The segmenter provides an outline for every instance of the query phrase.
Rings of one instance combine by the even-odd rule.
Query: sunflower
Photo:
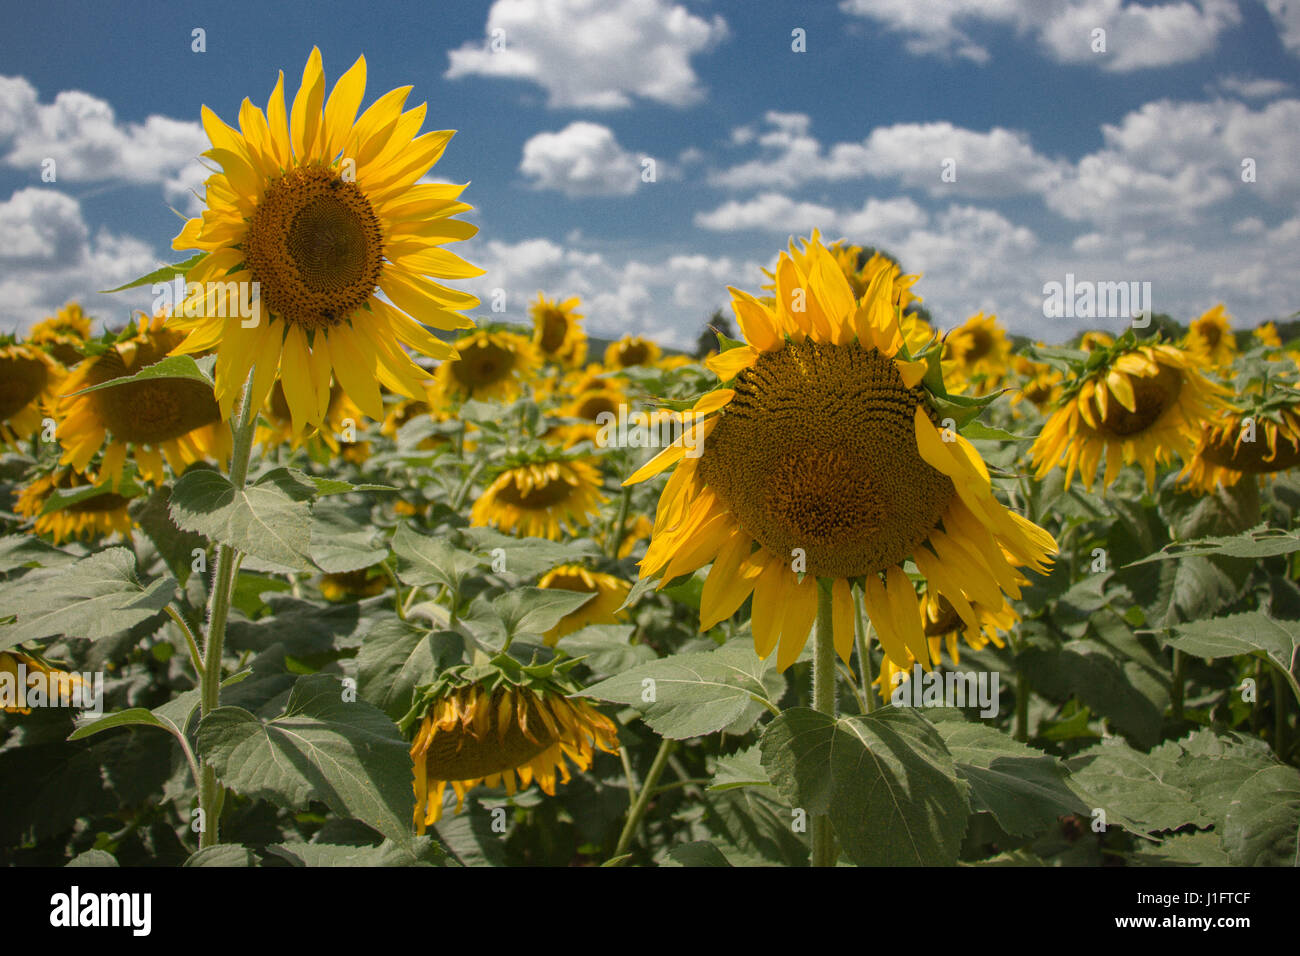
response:
[[[255,441],[266,450],[287,442],[293,450],[316,438],[336,454],[342,454],[355,443],[355,435],[363,424],[363,413],[337,382],[331,383],[325,415],[317,430],[305,434],[294,427],[290,409],[282,384],[278,381],[272,385],[266,406],[262,409],[262,420],[255,432]]]
[[[1300,465],[1300,403],[1285,406],[1256,402],[1246,411],[1225,408],[1211,421],[1203,424],[1199,443],[1178,478],[1200,494],[1210,493],[1219,485],[1229,487],[1236,484],[1244,474],[1270,476]]]
[[[0,441],[12,445],[25,440],[41,428],[47,408],[60,388],[64,373],[62,367],[43,351],[28,345],[12,344],[0,346]]]
[[[833,244],[829,251],[851,286],[854,298],[859,299],[865,294],[875,276],[882,271],[889,275],[892,303],[906,311],[912,303],[919,303],[924,301],[912,291],[912,286],[920,279],[919,275],[901,275],[901,269],[898,263],[883,253],[874,250],[869,256],[861,246],[853,245],[841,241]],[[769,278],[776,278],[769,273]]]
[[[567,615],[554,627],[544,635],[547,646],[554,646],[560,638],[589,625],[618,623],[622,616],[618,612],[630,590],[630,585],[625,581],[610,574],[591,571],[581,565],[569,564],[552,569],[539,580],[538,587],[558,589],[597,595],[593,599]]]
[[[599,506],[607,500],[601,493],[601,474],[591,462],[580,460],[557,458],[523,462],[504,469],[476,501],[471,510],[471,526],[491,526],[522,537],[543,537],[559,541],[564,530],[572,534],[592,521]]]
[[[572,297],[562,302],[549,300],[539,291],[537,300],[531,307],[530,312],[534,325],[533,343],[546,359],[567,367],[580,366],[585,359],[587,351],[587,338],[581,326],[582,314],[578,313],[579,298]]]
[[[107,488],[101,493],[77,501],[63,508],[42,514],[46,503],[55,491],[70,491],[99,486],[91,476],[66,467],[35,478],[19,492],[14,508],[16,513],[34,520],[34,534],[51,534],[56,544],[70,538],[94,539],[117,532],[124,540],[130,537],[132,522],[127,509],[129,499]]]
[[[480,330],[457,339],[456,346],[459,355],[442,363],[436,373],[438,388],[444,400],[451,401],[459,398],[510,401],[518,397],[542,363],[538,349],[525,337],[513,332]]]
[[[1014,355],[1011,361],[1011,369],[1022,384],[1012,395],[1011,402],[1013,406],[1027,400],[1041,411],[1054,403],[1060,392],[1062,373],[1048,364],[1035,361],[1021,355]]]
[[[579,420],[575,423],[551,426],[543,435],[543,439],[568,448],[583,440],[597,441],[603,422],[599,421],[601,415],[611,415],[617,420],[621,408],[626,409],[628,401],[626,394],[613,380],[601,380],[598,387],[576,394],[572,400],[560,406],[555,412],[558,417]]]
[[[774,306],[733,288],[733,307],[747,344],[727,350],[706,363],[730,387],[709,391],[696,403],[689,432],[634,473],[624,484],[638,483],[673,465],[677,466],[661,495],[650,545],[640,565],[642,578],[661,575],[660,587],[713,561],[702,592],[700,626],[705,630],[734,613],[752,592],[751,622],[757,653],[765,659],[779,645],[777,668],[784,671],[800,654],[817,611],[819,578],[830,584],[836,650],[846,662],[853,644],[853,584],[860,581],[868,613],[887,654],[901,666],[909,653],[929,664],[917,598],[903,563],[910,557],[923,577],[974,626],[971,601],[998,606],[1004,594],[1019,597],[1012,566],[1022,564],[1042,573],[1056,544],[1047,532],[1004,507],[994,496],[987,469],[972,445],[953,430],[940,435],[936,405],[942,395],[936,351],[920,362],[908,354],[883,272],[859,300],[815,232],[800,253],[779,256]]]
[[[1130,334],[1108,350],[1099,364],[1090,359],[1087,368],[1071,381],[1029,452],[1040,481],[1060,463],[1066,468],[1065,484],[1068,488],[1076,469],[1089,489],[1093,484],[1103,453],[1107,461],[1102,488],[1112,485],[1123,464],[1141,463],[1149,489],[1154,487],[1156,468],[1177,456],[1187,459],[1194,452],[1202,422],[1222,403],[1223,389],[1203,376],[1194,355],[1167,344],[1139,343]]]
[[[1115,340],[1113,336],[1105,332],[1099,331],[1090,331],[1082,333],[1077,347],[1084,352],[1091,352],[1100,349],[1107,349],[1114,345]]]
[[[1191,322],[1184,346],[1201,360],[1202,364],[1212,368],[1221,368],[1230,364],[1237,351],[1236,341],[1230,327],[1230,317],[1225,311],[1225,306],[1221,303]]]
[[[554,796],[556,783],[571,780],[565,757],[583,772],[591,767],[595,747],[607,753],[618,753],[617,729],[613,723],[585,700],[571,697],[547,682],[535,682],[536,687],[497,679],[444,688],[426,705],[410,752],[414,762],[415,824],[419,834],[442,817],[444,792],[449,783],[457,795],[457,813],[461,810],[466,792],[477,785],[504,786],[508,796],[536,781],[544,793]]]
[[[1280,348],[1282,345],[1280,335],[1274,322],[1270,321],[1255,328],[1252,332],[1253,337],[1264,346],[1272,348]]]
[[[976,384],[976,394],[984,394],[995,389],[1006,373],[1011,355],[1011,343],[994,315],[986,316],[980,311],[947,335],[944,344],[943,359],[950,364],[957,381]]]
[[[604,364],[608,369],[616,370],[639,366],[650,366],[658,362],[662,354],[660,347],[654,342],[639,336],[625,336],[621,339],[612,343],[607,347],[604,357]]]
[[[256,365],[251,401],[262,408],[275,378],[281,379],[295,429],[322,424],[328,405],[331,369],[351,399],[373,420],[383,419],[380,385],[410,397],[420,397],[426,376],[402,345],[436,358],[450,358],[455,350],[423,328],[456,329],[474,325],[460,311],[478,306],[478,299],[425,278],[469,278],[483,272],[442,247],[474,235],[477,227],[451,217],[473,208],[457,200],[465,186],[418,182],[441,156],[454,131],[417,132],[425,117],[426,105],[402,111],[411,87],[398,88],[379,98],[357,118],[366,80],[366,60],[361,56],[326,96],[320,52],[313,48],[290,112],[286,113],[282,72],[264,112],[244,99],[237,132],[204,106],[202,120],[214,148],[206,154],[222,168],[206,181],[206,211],[183,227],[172,246],[207,253],[185,276],[199,287],[168,324],[189,334],[176,351],[188,354],[217,348],[216,397],[226,418],[250,371]],[[231,289],[250,309],[234,308]],[[261,295],[243,295],[253,282]]]
[[[69,302],[53,316],[47,317],[32,327],[28,335],[28,342],[44,349],[64,365],[73,366],[83,358],[82,349],[91,335],[91,322],[77,302]]]
[[[65,450],[60,462],[83,472],[101,447],[105,455],[98,473],[118,487],[128,455],[132,456],[142,477],[158,485],[165,481],[164,458],[178,476],[191,464],[208,458],[224,464],[231,452],[230,428],[223,422],[210,387],[199,381],[175,378],[150,379],[79,394],[81,390],[135,374],[162,360],[183,336],[165,327],[162,313],[149,319],[141,312],[134,335],[113,345],[100,356],[84,361],[67,377],[56,411],[57,433]]]
[[[7,675],[17,701],[25,702],[27,686],[20,681],[19,666],[23,667],[25,676],[37,673],[44,675],[51,699],[57,694],[58,700],[69,701],[72,697],[75,688],[88,688],[82,675],[57,669],[44,661],[13,649],[0,653],[0,675]],[[19,706],[3,706],[0,710],[14,714],[30,714],[32,708]]]
[[[345,572],[327,573],[322,575],[319,586],[322,596],[332,602],[344,602],[356,598],[370,597],[383,593],[388,584],[388,580],[377,566]]]

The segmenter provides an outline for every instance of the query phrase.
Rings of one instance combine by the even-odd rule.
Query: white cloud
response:
[[[140,184],[177,182],[194,178],[193,170],[202,170],[197,157],[210,146],[200,124],[151,115],[142,123],[119,123],[111,106],[106,101],[77,90],[59,92],[51,104],[39,104],[35,90],[23,77],[0,77],[0,152],[6,165],[39,173],[45,159],[54,159],[57,181],[93,181],[114,180]]]
[[[707,21],[669,0],[496,0],[488,13],[485,42],[469,42],[449,53],[450,66],[444,75],[452,79],[475,75],[531,80],[548,91],[548,106],[604,109],[629,108],[634,96],[680,107],[699,101],[703,96],[690,57],[712,48],[727,35],[726,22],[718,15]],[[494,51],[494,37],[505,47]]]
[[[1296,0],[1264,0],[1264,4],[1277,26],[1281,39],[1286,49],[1294,55],[1300,55],[1300,2]]]
[[[622,148],[609,128],[595,123],[578,121],[557,132],[542,132],[531,137],[524,145],[520,171],[539,189],[559,190],[571,197],[628,195],[636,191],[641,177],[642,166],[640,158]]]
[[[842,0],[840,8],[847,13],[872,19],[904,35],[906,49],[914,55],[959,57],[982,63],[990,58],[989,52],[973,35],[971,27],[1003,27],[1034,38],[1046,55],[1059,62],[1090,63],[1111,71],[1124,71],[1163,66],[1195,60],[1214,49],[1220,34],[1241,22],[1240,11],[1233,0],[1183,0],[1152,5],[1120,0]],[[1093,29],[1106,30],[1106,52],[1093,52]]]
[[[159,266],[152,249],[141,240],[101,230],[92,234],[75,199],[50,188],[33,187],[20,190],[0,204],[0,234],[7,238],[0,246],[0,329],[23,330],[71,299],[79,300],[91,315],[114,314],[114,324],[121,325],[132,308],[146,308],[152,297],[148,288],[108,297],[96,295],[96,290],[116,287]]]
[[[829,207],[805,202],[798,202],[780,193],[766,192],[748,200],[740,201],[730,200],[712,211],[696,213],[694,223],[701,228],[713,231],[731,231],[752,230],[776,233],[805,232],[815,228],[825,229],[834,219],[837,213]]]
[[[1281,80],[1264,78],[1250,78],[1238,76],[1225,76],[1218,79],[1218,88],[1224,92],[1246,99],[1270,99],[1284,94],[1292,90],[1292,84]]]

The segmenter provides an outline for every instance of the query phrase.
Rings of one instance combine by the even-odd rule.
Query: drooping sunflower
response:
[[[456,811],[460,812],[465,794],[476,785],[501,786],[512,796],[535,780],[544,793],[554,797],[556,782],[568,783],[571,778],[565,757],[581,771],[590,770],[596,748],[608,753],[618,754],[617,727],[586,700],[570,696],[566,689],[551,678],[519,674],[515,664],[510,678],[500,670],[474,681],[461,682],[462,674],[453,674],[425,692],[424,699],[417,706],[419,724],[410,753],[414,761],[415,825],[419,834],[442,817],[445,788],[450,784],[457,796]]]
[[[40,429],[47,410],[60,390],[64,374],[62,367],[43,351],[29,345],[11,344],[0,346],[0,442],[13,445],[28,438]]]
[[[989,473],[974,446],[956,432],[937,428],[942,391],[936,349],[919,361],[908,353],[883,272],[859,300],[815,233],[798,255],[781,253],[776,272],[777,292],[772,306],[734,288],[732,304],[747,345],[729,349],[706,363],[728,385],[705,394],[693,408],[694,422],[687,434],[631,475],[629,485],[677,465],[659,500],[651,543],[640,565],[642,577],[663,576],[660,585],[713,561],[702,593],[700,626],[703,630],[730,616],[753,593],[751,625],[758,654],[765,658],[779,647],[776,666],[782,671],[798,659],[816,614],[819,578],[830,582],[836,650],[847,662],[853,641],[853,583],[861,582],[867,610],[886,652],[897,663],[929,659],[916,594],[903,564],[910,557],[933,591],[947,598],[971,626],[978,627],[971,601],[999,606],[1005,593],[1017,597],[1016,564],[1043,572],[1056,546],[1050,534],[1004,507],[993,494]]]
[[[0,674],[7,674],[15,693],[15,705],[0,707],[5,713],[29,715],[32,708],[16,704],[26,701],[26,688],[20,680],[20,665],[28,677],[36,673],[43,674],[51,696],[57,694],[60,700],[66,701],[72,698],[74,690],[86,687],[85,679],[79,674],[62,670],[29,654],[12,649],[0,653]]]
[[[91,322],[77,302],[69,302],[53,316],[47,317],[33,326],[28,335],[29,342],[42,348],[64,365],[72,367],[82,359],[82,350],[91,333]]]
[[[1220,303],[1191,322],[1184,346],[1199,358],[1202,364],[1211,368],[1223,368],[1230,364],[1237,351],[1236,341],[1231,329],[1230,316],[1226,313],[1224,304]]]
[[[618,623],[622,616],[618,612],[630,590],[630,583],[610,574],[592,571],[579,564],[565,564],[548,571],[538,582],[538,587],[559,589],[596,595],[597,596],[566,616],[544,636],[547,646],[554,646],[560,638],[589,625]]]
[[[438,388],[444,400],[451,401],[459,398],[510,401],[518,397],[542,363],[537,348],[525,337],[513,332],[480,330],[461,337],[455,344],[459,355],[442,363],[436,373]]]
[[[229,459],[231,444],[230,428],[223,423],[211,389],[205,383],[181,378],[156,378],[78,394],[81,390],[133,375],[163,359],[181,341],[181,333],[165,327],[162,313],[150,319],[140,312],[135,334],[95,357],[84,361],[67,377],[56,409],[57,433],[64,450],[61,462],[84,472],[101,447],[105,453],[98,474],[118,487],[128,455],[134,460],[141,477],[158,485],[165,481],[164,457],[176,476],[196,461],[213,460],[223,465]]]
[[[619,340],[610,344],[607,348],[604,357],[604,364],[607,368],[616,370],[639,366],[650,366],[659,361],[662,355],[662,350],[656,343],[640,336],[625,336]]]
[[[91,540],[117,533],[124,539],[129,538],[133,524],[127,509],[129,499],[104,486],[103,492],[76,501],[66,507],[46,513],[41,513],[54,491],[72,491],[101,486],[93,477],[65,467],[36,477],[19,492],[14,508],[17,514],[34,520],[33,533],[38,535],[51,534],[56,544],[71,538]]]
[[[1090,360],[1065,387],[1061,398],[1030,450],[1038,481],[1060,464],[1065,468],[1067,489],[1077,469],[1087,488],[1091,488],[1103,455],[1106,461],[1103,489],[1112,485],[1124,464],[1140,463],[1149,488],[1154,488],[1156,468],[1177,456],[1186,460],[1194,452],[1203,422],[1222,404],[1224,390],[1202,375],[1195,356],[1179,348],[1149,340],[1143,344],[1127,333],[1112,347],[1092,353],[1105,352],[1100,361]]]
[[[582,315],[576,311],[580,304],[577,296],[561,301],[548,300],[539,290],[537,301],[529,308],[534,325],[533,342],[544,358],[567,367],[579,367],[585,359],[587,351],[587,337],[581,326]]]
[[[608,499],[601,493],[601,474],[593,464],[585,460],[543,457],[507,466],[476,501],[471,510],[471,526],[491,526],[522,537],[543,537],[558,541],[566,530],[570,535],[591,523],[599,507]]]
[[[217,350],[216,397],[226,418],[252,367],[257,366],[251,400],[260,409],[277,377],[282,381],[295,429],[320,424],[326,415],[332,371],[351,399],[373,420],[383,419],[380,386],[417,398],[427,376],[402,346],[436,358],[452,358],[454,349],[424,328],[455,329],[474,325],[461,311],[479,305],[477,299],[426,278],[469,278],[483,272],[442,247],[473,236],[477,227],[451,217],[473,208],[457,200],[465,186],[418,182],[441,156],[454,131],[419,132],[427,106],[402,111],[411,86],[387,92],[357,117],[365,86],[366,64],[363,56],[340,78],[327,98],[319,50],[313,48],[290,112],[286,112],[282,72],[264,112],[244,99],[237,132],[204,106],[201,119],[214,148],[206,154],[222,168],[206,181],[206,211],[188,222],[173,242],[175,249],[198,249],[207,254],[184,278],[200,286],[168,324],[189,334],[176,352]],[[260,297],[254,305],[251,283],[257,283]]]
[[[945,337],[943,359],[948,362],[957,381],[975,384],[975,394],[984,394],[996,388],[1006,374],[1011,354],[1011,344],[995,315],[986,315],[979,311]]]

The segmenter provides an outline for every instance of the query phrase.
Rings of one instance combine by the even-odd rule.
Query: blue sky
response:
[[[1119,327],[1124,319],[1045,319],[1042,286],[1072,273],[1079,279],[1151,281],[1155,308],[1187,320],[1222,300],[1241,326],[1300,310],[1300,0],[1204,0],[1137,4],[1120,0],[847,0],[814,4],[760,0],[498,0],[494,3],[264,3],[25,5],[14,7],[0,43],[0,280],[0,329],[25,328],[69,298],[116,324],[149,296],[94,294],[170,260],[178,221],[169,206],[194,215],[202,182],[200,104],[233,123],[243,96],[263,106],[281,68],[291,97],[312,44],[320,46],[331,83],[361,53],[368,61],[367,102],[396,85],[414,85],[411,102],[428,101],[427,127],[460,130],[433,176],[464,183],[481,234],[458,250],[488,270],[474,291],[506,290],[507,319],[523,320],[535,292],[582,296],[589,330],[606,337],[632,332],[687,345],[732,284],[753,290],[789,236],[810,232],[888,248],[924,277],[917,287],[943,326],[992,310],[1014,331],[1056,342],[1081,326]],[[194,28],[205,30],[206,52],[191,51]],[[42,160],[53,158],[57,179],[41,181]],[[806,53],[791,50],[796,27],[806,32]],[[646,158],[655,159],[655,182],[641,181]],[[1254,160],[1254,182],[1243,182],[1241,161]],[[1092,50],[1097,29],[1105,30],[1106,50]],[[954,159],[955,182],[939,174]]]

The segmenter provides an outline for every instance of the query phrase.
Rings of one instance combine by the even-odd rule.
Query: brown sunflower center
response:
[[[613,395],[601,392],[596,392],[581,398],[576,408],[574,417],[595,421],[602,412],[617,415],[619,406]]]
[[[599,589],[588,583],[580,574],[572,572],[559,572],[549,577],[546,584],[546,588],[559,589],[583,593],[594,593]]]
[[[1218,326],[1211,324],[1207,324],[1201,327],[1200,332],[1202,337],[1208,345],[1212,348],[1218,344],[1221,338],[1221,331]]]
[[[620,365],[624,367],[629,367],[643,365],[649,360],[650,352],[646,343],[639,341],[634,341],[623,346],[620,350],[618,358]]]
[[[937,603],[930,605],[924,625],[924,632],[927,637],[941,636],[949,633],[957,628],[960,623],[960,618],[952,604],[943,596],[937,595]]]
[[[920,389],[907,389],[892,360],[857,344],[834,345],[809,341],[761,355],[753,367],[738,374],[734,396],[708,440],[699,464],[700,475],[730,509],[743,529],[772,553],[790,559],[796,548],[804,550],[807,573],[828,577],[854,577],[898,564],[934,530],[955,492],[950,480],[923,460],[917,449],[914,412],[924,398]]]
[[[503,484],[496,494],[497,500],[510,506],[526,509],[545,509],[569,500],[575,491],[575,485],[571,484],[562,477],[546,479],[540,482],[535,482],[526,493],[521,488],[518,478],[512,475],[511,480]]]
[[[485,387],[506,378],[513,368],[514,356],[510,350],[491,342],[478,342],[462,348],[458,347],[459,358],[453,361],[452,372],[456,379],[468,390]]]
[[[569,323],[564,313],[556,309],[547,309],[542,315],[541,321],[542,327],[540,346],[546,353],[553,353],[563,345],[567,334]]]
[[[132,443],[154,445],[182,436],[195,429],[220,421],[220,412],[210,387],[200,382],[182,379],[157,379],[119,385],[91,393],[100,418],[115,440]],[[139,342],[129,365],[115,348],[97,358],[90,380],[97,385],[135,373],[161,360],[179,339],[179,335],[165,331],[146,341]]]
[[[17,355],[0,356],[0,421],[8,420],[22,410],[39,396],[47,385],[49,372],[45,364],[38,360]]]
[[[1134,411],[1127,410],[1112,394],[1107,403],[1107,411],[1101,423],[1102,429],[1118,436],[1129,436],[1145,431],[1160,418],[1163,413],[1177,401],[1183,382],[1182,372],[1172,366],[1160,365],[1158,375],[1144,377],[1130,376],[1128,380],[1134,393]]]
[[[128,503],[128,499],[113,492],[106,492],[73,503],[66,508],[69,512],[81,514],[91,514],[111,512],[125,507]]]
[[[450,731],[440,731],[432,737],[426,755],[426,774],[432,786],[440,781],[477,779],[517,768],[529,762],[555,743],[557,738],[548,730],[538,713],[538,702],[530,699],[527,705],[527,724],[532,740],[519,725],[516,708],[511,708],[503,737],[500,731],[498,705],[502,691],[498,690],[494,695],[489,710],[488,729],[478,737],[459,726]]]
[[[1277,453],[1271,458],[1268,443],[1265,438],[1261,421],[1256,441],[1237,443],[1236,438],[1240,433],[1240,425],[1230,431],[1216,430],[1208,436],[1200,454],[1203,459],[1214,465],[1249,474],[1271,473],[1286,470],[1300,464],[1300,441],[1283,433],[1278,434],[1275,448]]]
[[[976,328],[968,333],[966,340],[966,346],[962,357],[965,362],[972,362],[977,361],[987,356],[994,348],[994,337],[986,330],[982,328]]]
[[[292,169],[270,186],[250,222],[243,247],[246,264],[254,280],[259,282],[261,298],[271,313],[305,329],[327,328],[339,324],[364,306],[380,281],[383,259],[383,236],[380,223],[366,195],[356,183],[341,179],[331,167],[320,165]]]

